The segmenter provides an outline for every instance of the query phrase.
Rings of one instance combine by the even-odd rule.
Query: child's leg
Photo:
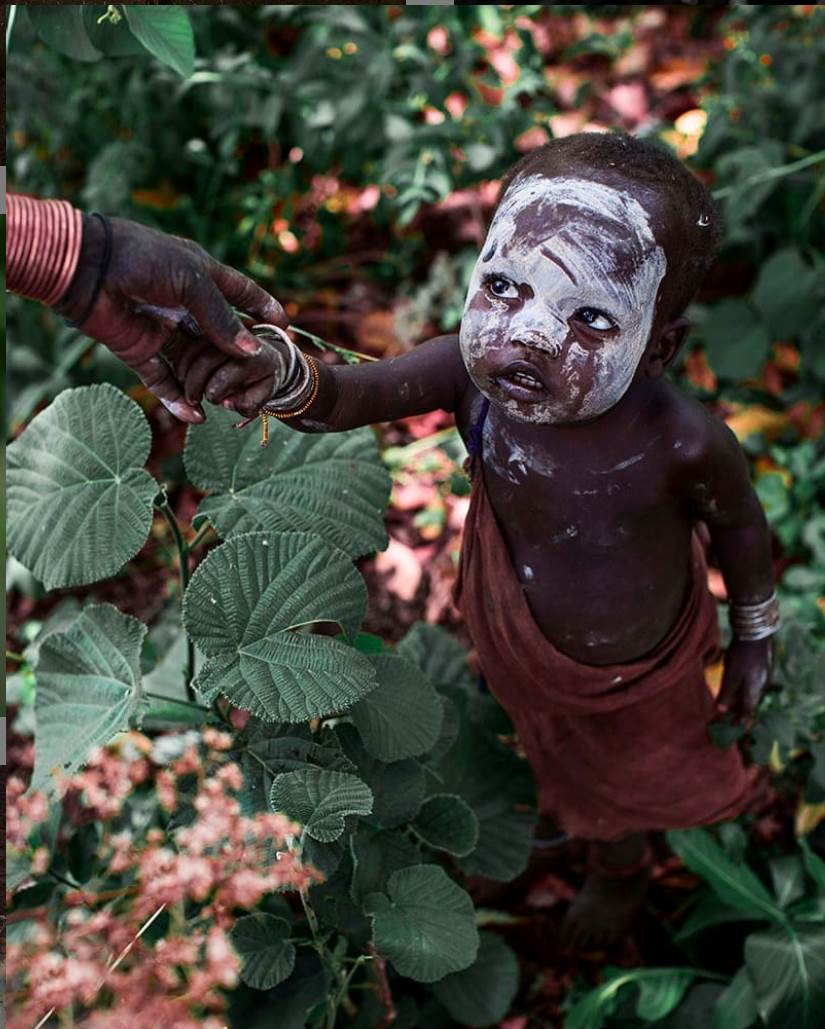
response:
[[[588,872],[584,884],[567,913],[562,928],[563,942],[575,948],[602,947],[618,939],[628,927],[641,904],[646,892],[652,863],[652,853],[646,833],[634,833],[615,841],[590,841],[588,848]]]

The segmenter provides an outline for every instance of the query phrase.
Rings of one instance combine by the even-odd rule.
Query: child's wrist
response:
[[[289,373],[274,395],[262,406],[262,411],[275,417],[283,419],[303,414],[313,403],[317,397],[320,383],[320,376],[317,364],[313,358],[304,354],[290,342],[290,346],[294,348]]]
[[[744,604],[731,601],[729,605],[729,622],[734,639],[745,642],[759,641],[773,636],[778,630],[780,623],[780,614],[778,601],[775,590],[770,596],[760,602]]]

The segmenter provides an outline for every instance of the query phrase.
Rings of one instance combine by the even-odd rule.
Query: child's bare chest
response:
[[[483,481],[516,572],[538,627],[555,646],[577,660],[594,665],[627,662],[654,648],[677,618],[688,585],[691,523],[687,509],[669,490],[668,462],[662,453],[663,438],[643,428],[603,446],[549,446],[536,441],[534,427],[497,422],[494,413],[486,419],[482,435]]]

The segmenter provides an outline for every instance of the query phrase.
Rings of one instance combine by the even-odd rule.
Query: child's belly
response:
[[[579,533],[558,539],[560,533],[551,533],[537,540],[535,523],[526,533],[527,526],[501,527],[533,617],[546,638],[559,650],[584,664],[601,665],[630,662],[651,651],[674,625],[685,601],[690,584],[691,550],[691,523],[675,511],[660,516],[637,532],[622,526],[614,533],[591,534],[581,523]]]

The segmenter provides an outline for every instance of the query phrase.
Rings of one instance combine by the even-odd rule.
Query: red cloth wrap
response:
[[[697,826],[736,816],[746,804],[751,787],[736,745],[721,751],[711,741],[706,730],[715,706],[703,670],[720,656],[716,602],[707,588],[705,552],[697,535],[693,534],[692,585],[685,607],[667,635],[647,656],[628,663],[605,666],[586,665],[566,656],[549,642],[534,620],[484,486],[480,462],[476,461],[471,501],[463,532],[462,552],[453,597],[468,626],[487,685],[512,720],[537,781],[541,812],[552,816],[570,836],[613,841],[631,832]]]

